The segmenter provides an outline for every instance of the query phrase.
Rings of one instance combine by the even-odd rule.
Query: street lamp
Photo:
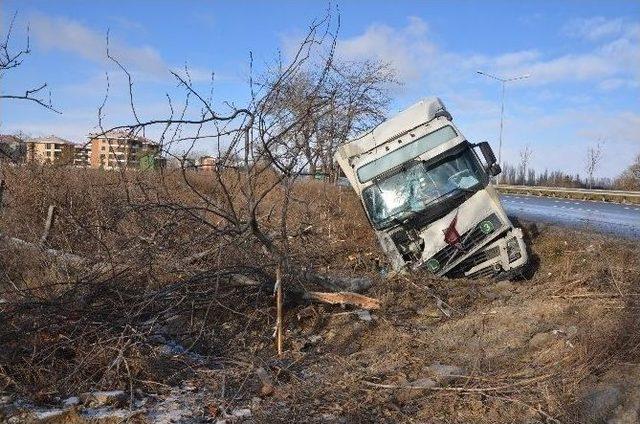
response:
[[[502,167],[501,157],[502,143],[503,125],[504,107],[504,103],[506,83],[518,80],[529,78],[531,76],[528,74],[510,78],[503,78],[492,75],[481,71],[477,71],[477,73],[496,80],[502,82],[501,110],[500,121],[499,146],[498,158],[498,162]]]

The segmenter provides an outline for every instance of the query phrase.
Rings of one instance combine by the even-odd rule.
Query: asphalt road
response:
[[[517,217],[527,221],[540,222],[604,233],[626,238],[640,240],[640,205],[631,205],[567,199],[561,199],[533,196],[505,194],[501,196],[503,205],[508,215]]]

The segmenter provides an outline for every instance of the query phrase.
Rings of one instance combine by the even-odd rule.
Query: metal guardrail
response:
[[[502,193],[508,194],[511,193],[518,194],[535,195],[547,197],[558,197],[582,200],[593,200],[606,202],[629,203],[640,204],[640,192],[634,191],[624,191],[574,188],[550,187],[527,186],[495,185],[496,189]]]

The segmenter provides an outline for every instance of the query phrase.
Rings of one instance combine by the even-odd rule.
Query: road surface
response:
[[[516,217],[526,221],[540,222],[553,224],[609,234],[626,238],[640,240],[640,205],[606,203],[602,202],[552,198],[522,195],[504,194],[500,196],[504,207],[508,215]]]

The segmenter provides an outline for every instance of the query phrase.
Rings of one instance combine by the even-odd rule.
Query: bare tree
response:
[[[159,135],[160,146],[166,154],[182,161],[178,171],[182,186],[191,192],[191,198],[173,197],[171,193],[154,194],[152,203],[147,196],[139,201],[131,194],[131,208],[149,210],[155,208],[176,210],[187,214],[210,230],[201,233],[200,244],[209,247],[198,253],[200,258],[219,250],[240,244],[256,246],[268,256],[268,268],[282,267],[282,280],[285,284],[292,274],[300,275],[300,265],[290,262],[289,241],[304,234],[304,229],[289,228],[288,212],[291,202],[300,202],[295,193],[296,180],[317,160],[324,164],[328,163],[337,144],[354,131],[363,129],[381,119],[381,105],[388,101],[377,81],[390,81],[388,66],[377,66],[380,75],[366,74],[371,86],[360,82],[362,76],[356,70],[335,66],[334,53],[338,27],[329,12],[324,18],[313,22],[289,64],[277,62],[258,78],[251,76],[248,89],[251,98],[241,107],[227,101],[225,111],[216,111],[210,93],[199,92],[191,82],[187,68],[183,73],[171,72],[185,92],[181,106],[167,94],[167,117],[142,120],[136,108],[132,77],[125,66],[107,50],[108,56],[129,79],[129,99],[132,122],[107,128],[104,121],[104,111],[109,99],[108,92],[98,112],[99,127],[102,135],[117,130],[136,136],[155,130]],[[216,169],[208,176],[211,186],[204,188],[199,181],[203,176],[191,171],[187,160],[194,149],[203,141],[214,141],[217,154]],[[338,121],[339,109],[352,109],[348,122]],[[377,103],[365,109],[364,98],[379,98]],[[167,170],[162,176],[175,182],[176,173]],[[349,95],[339,92],[341,88],[350,89]],[[237,158],[244,158],[244,165],[239,167]],[[314,144],[307,143],[307,137],[313,137]],[[291,95],[293,90],[300,90],[302,94]],[[128,178],[123,168],[121,178]],[[320,283],[327,281],[310,276]],[[177,149],[181,151],[180,155],[171,153]],[[339,82],[346,78],[356,81]],[[305,279],[313,274],[305,272]],[[331,128],[340,125],[339,131]]]
[[[588,181],[588,186],[590,190],[593,187],[594,175],[598,168],[602,160],[603,155],[602,146],[602,142],[600,139],[595,145],[588,148],[585,163],[585,169],[587,173]]]
[[[281,149],[301,154],[310,174],[323,173],[332,175],[335,171],[333,156],[338,146],[357,133],[377,125],[384,119],[386,110],[390,100],[389,89],[398,83],[393,69],[387,64],[377,61],[353,62],[340,62],[333,59],[330,67],[319,66],[320,71],[312,67],[306,67],[293,77],[285,81],[280,90],[287,95],[280,97],[274,107],[273,114],[280,116],[290,115],[301,118],[310,113],[305,119],[306,125],[299,132],[294,134],[295,138],[281,140]],[[316,86],[319,72],[326,73],[321,86]]]
[[[27,27],[26,41],[24,47],[16,49],[11,46],[11,39],[17,14],[17,10],[13,15],[11,19],[4,38],[0,43],[0,81],[3,79],[8,71],[14,70],[21,66],[24,60],[31,52],[30,45],[29,28]],[[24,93],[6,93],[0,92],[0,99],[17,100],[24,100],[32,102],[57,113],[62,113],[53,107],[51,99],[51,92],[47,88],[47,82],[25,89]]]
[[[527,184],[532,186],[536,185],[536,173],[534,168],[529,168],[527,171]]]
[[[520,158],[518,178],[518,184],[524,184],[526,180],[527,174],[527,170],[533,153],[529,143],[520,150],[519,154]]]
[[[616,178],[613,184],[616,189],[627,190],[640,190],[640,153],[635,158],[634,162],[624,171]]]

